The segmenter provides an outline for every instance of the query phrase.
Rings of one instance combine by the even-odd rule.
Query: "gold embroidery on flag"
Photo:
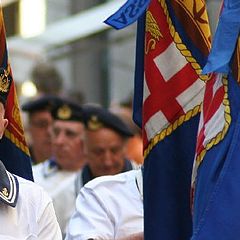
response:
[[[154,18],[151,12],[149,11],[147,11],[146,14],[146,30],[145,28],[146,33],[149,32],[152,38],[147,42],[146,41],[145,48],[145,54],[149,54],[147,53],[151,50],[154,50],[156,45],[156,40],[160,41],[159,40],[161,36],[161,39],[163,36],[158,25],[156,20]]]

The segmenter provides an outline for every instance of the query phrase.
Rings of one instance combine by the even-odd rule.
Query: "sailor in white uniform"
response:
[[[76,211],[70,220],[67,230],[66,240],[85,240],[92,239],[96,240],[117,239],[143,239],[143,208],[142,185],[142,172],[140,168],[139,170],[133,170],[123,173],[111,176],[104,176],[96,178],[85,185],[81,190],[76,201]],[[139,236],[138,238],[134,238],[134,236]]]
[[[42,186],[49,194],[53,201],[54,207],[61,230],[64,236],[67,222],[71,216],[74,210],[75,201],[76,197],[74,181],[78,172],[82,167],[84,163],[83,148],[83,142],[84,126],[82,122],[82,109],[79,105],[64,99],[59,98],[57,102],[55,99],[55,105],[52,109],[51,113],[54,120],[53,124],[52,137],[54,157],[40,164],[33,166],[33,174],[35,182]]]
[[[85,165],[80,171],[76,179],[76,195],[80,192],[81,187],[89,181],[97,177],[107,175],[112,175],[127,171],[134,169],[138,169],[139,165],[127,158],[127,144],[129,137],[133,136],[132,132],[122,119],[115,114],[106,109],[102,107],[88,104],[83,106],[85,130],[84,149],[85,154],[87,161]]]
[[[62,238],[61,232],[56,217],[53,206],[52,201],[45,191],[38,185],[32,182],[16,176],[6,171],[4,166],[0,160],[0,190],[1,188],[0,197],[0,240],[32,240],[36,239],[41,240],[61,240]]]
[[[41,187],[34,183],[9,173],[5,168],[4,164],[0,160],[0,235],[0,240],[31,240],[35,239],[44,240],[59,240],[62,238],[61,233],[55,214],[51,199]],[[0,91],[0,138],[1,140],[8,123],[8,119],[5,118],[5,105],[8,89],[5,91]]]

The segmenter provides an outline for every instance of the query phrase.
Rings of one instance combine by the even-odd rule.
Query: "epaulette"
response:
[[[2,162],[0,160],[0,201],[7,205],[12,206],[10,207],[15,207],[17,203],[19,192],[19,183],[17,177],[7,171]]]

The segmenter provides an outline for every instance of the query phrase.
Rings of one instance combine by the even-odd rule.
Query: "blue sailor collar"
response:
[[[17,203],[19,192],[19,183],[17,177],[7,171],[2,162],[0,160],[0,202],[12,207],[15,207]]]

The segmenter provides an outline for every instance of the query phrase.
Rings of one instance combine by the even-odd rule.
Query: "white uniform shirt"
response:
[[[61,240],[62,238],[60,229],[58,224],[56,218],[51,199],[49,197],[43,189],[37,185],[31,182],[17,176],[19,183],[19,195],[16,207],[11,207],[5,204],[0,202],[0,240],[32,240],[36,239],[41,240]]]
[[[84,169],[85,168],[81,169],[78,173],[76,177],[75,184],[75,194],[78,195],[78,194],[83,186],[84,186],[83,179],[83,175],[82,177]],[[130,160],[128,160],[130,164],[131,168],[130,169],[127,167],[123,170],[124,172],[127,171],[132,170],[136,170],[141,168],[141,165],[137,164],[134,162]]]
[[[56,215],[61,229],[63,234],[65,233],[67,223],[74,211],[75,207],[76,194],[75,187],[75,183],[74,183],[76,176],[77,172],[65,171],[54,168],[53,172],[49,167],[48,169],[48,162],[44,162],[33,166],[33,173],[34,181],[43,187],[48,193],[52,199]]]
[[[99,177],[87,183],[81,190],[76,201],[76,211],[70,220],[67,230],[66,240],[86,240],[91,238],[99,240],[110,240],[123,238],[134,234],[143,232],[143,211],[142,188],[142,181],[141,170],[134,170],[112,176],[107,176]]]

